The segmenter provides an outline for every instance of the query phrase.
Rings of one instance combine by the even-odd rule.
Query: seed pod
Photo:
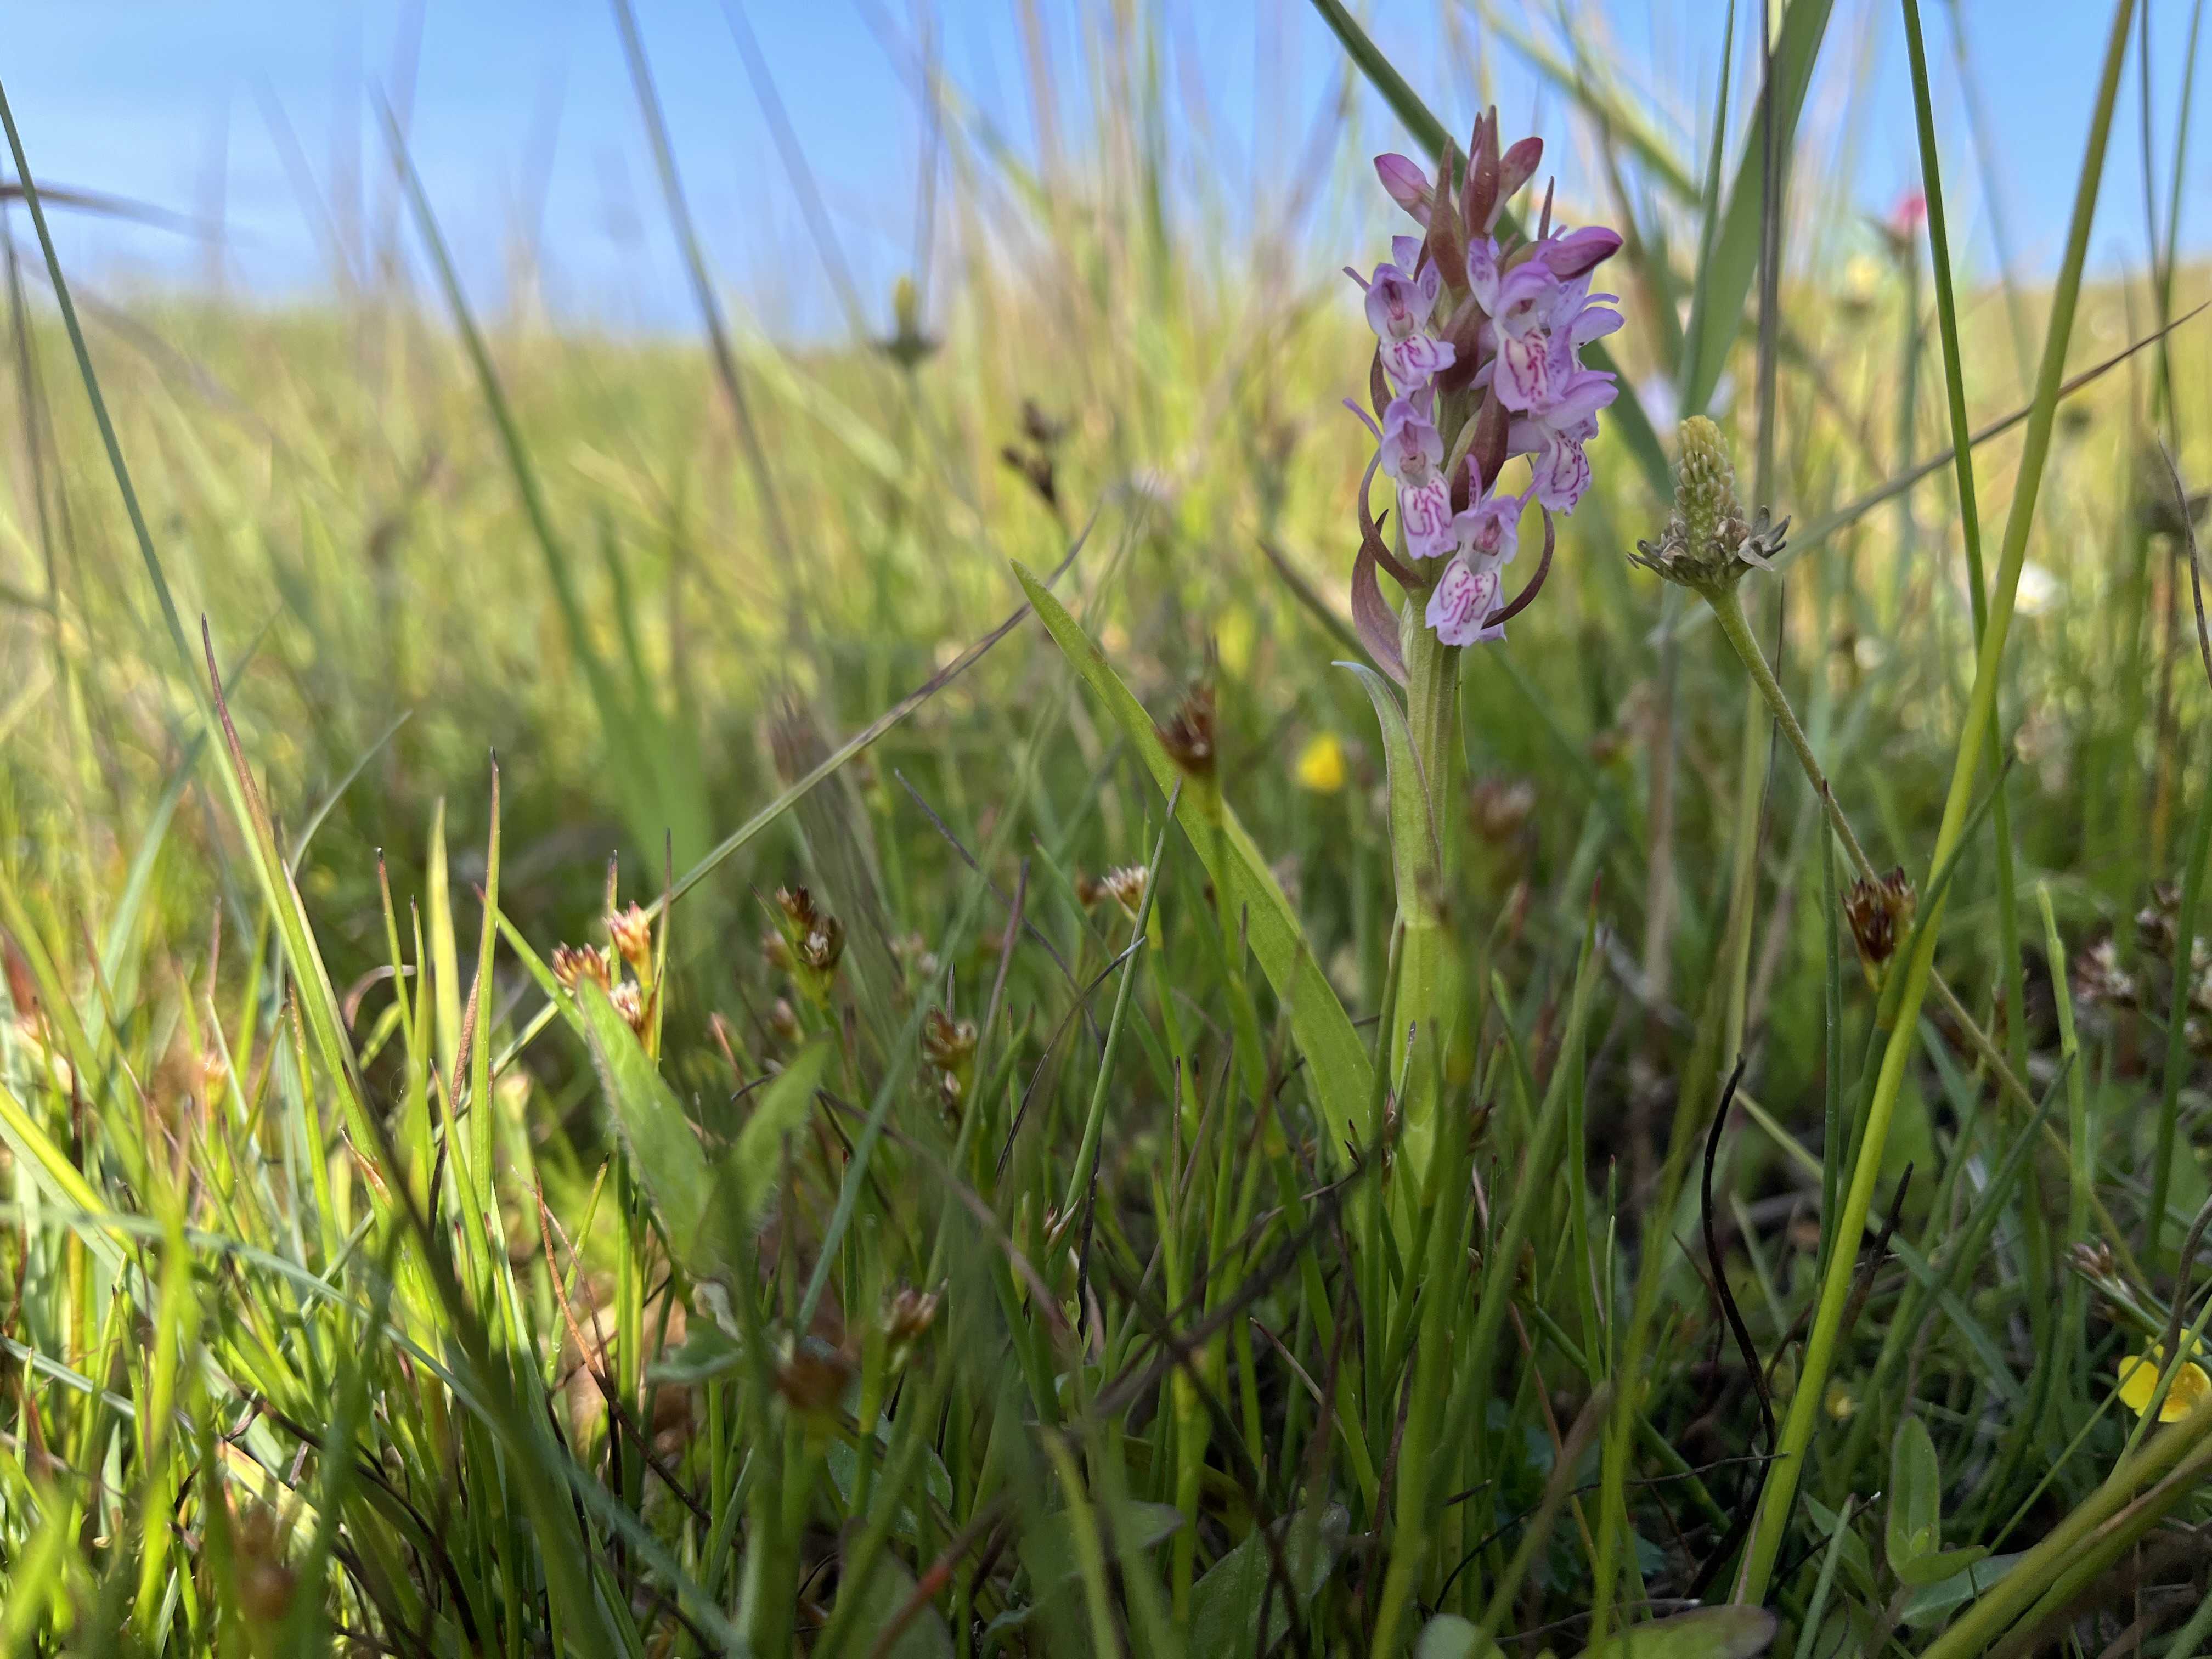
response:
[[[1215,697],[1211,684],[1200,680],[1187,691],[1174,716],[1155,729],[1158,738],[1180,769],[1195,777],[1211,776],[1215,766]]]
[[[1843,898],[1845,916],[1862,959],[1870,970],[1878,970],[1886,966],[1909,931],[1917,909],[1917,891],[1902,866],[1897,866],[1878,881],[1856,880]]]

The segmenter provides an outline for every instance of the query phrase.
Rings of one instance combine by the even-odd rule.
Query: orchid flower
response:
[[[1408,553],[1416,560],[1439,557],[1450,552],[1454,545],[1449,487],[1443,469],[1445,450],[1425,398],[1402,396],[1392,400],[1386,409],[1382,430],[1381,466],[1396,484],[1400,520]]]
[[[1551,392],[1551,322],[1563,285],[1547,263],[1533,258],[1501,270],[1500,251],[1494,239],[1486,237],[1469,248],[1468,261],[1469,288],[1496,329],[1496,382],[1501,399],[1510,410],[1526,410],[1546,402]]]
[[[1553,224],[1548,191],[1531,240],[1505,229],[1507,204],[1536,173],[1544,148],[1534,137],[1502,147],[1494,110],[1479,118],[1460,167],[1449,159],[1434,174],[1405,155],[1379,155],[1373,164],[1382,189],[1424,233],[1393,238],[1390,259],[1365,276],[1350,268],[1377,343],[1369,409],[1352,404],[1380,445],[1373,465],[1395,481],[1404,563],[1382,551],[1362,505],[1363,544],[1352,580],[1352,609],[1370,654],[1404,684],[1413,662],[1397,650],[1398,618],[1376,585],[1380,570],[1393,575],[1439,641],[1455,647],[1498,638],[1503,567],[1515,556],[1517,520],[1532,502],[1551,514],[1570,513],[1591,487],[1588,443],[1619,390],[1613,374],[1584,368],[1583,349],[1623,326],[1617,295],[1593,292],[1596,269],[1622,248],[1622,236],[1601,224],[1569,230]],[[1528,479],[1510,494],[1498,476],[1503,462],[1519,455],[1531,459]],[[1453,514],[1455,491],[1472,503]]]
[[[1432,260],[1414,270],[1421,252],[1419,238],[1397,237],[1393,241],[1394,261],[1378,264],[1366,285],[1365,313],[1377,337],[1382,366],[1399,391],[1409,393],[1425,386],[1455,361],[1455,348],[1433,333],[1434,316],[1442,291],[1442,274]]]
[[[1538,501],[1550,511],[1570,514],[1589,487],[1592,474],[1583,445],[1598,432],[1596,413],[1616,399],[1619,390],[1614,375],[1602,371],[1575,368],[1558,380],[1553,396],[1540,409],[1530,410],[1512,422],[1508,429],[1507,453],[1534,456],[1532,490]]]
[[[1487,619],[1498,607],[1504,565],[1510,562],[1516,552],[1517,521],[1527,497],[1490,494],[1455,515],[1452,522],[1455,552],[1431,596],[1425,619],[1443,643],[1459,647],[1504,638],[1503,624],[1490,625]]]

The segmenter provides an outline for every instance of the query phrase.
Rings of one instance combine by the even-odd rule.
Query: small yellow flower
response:
[[[1346,778],[1346,764],[1343,746],[1334,734],[1323,732],[1310,739],[1301,752],[1295,764],[1295,777],[1301,788],[1324,794],[1337,793],[1344,787]]]
[[[2118,1395],[2123,1402],[2140,1416],[2146,1413],[2165,1365],[2163,1346],[2154,1344],[2145,1355],[2124,1358],[2118,1367]],[[2169,1424],[2187,1417],[2201,1403],[2212,1397],[2212,1376],[2194,1362],[2184,1364],[2176,1375],[2160,1409],[2160,1421]]]

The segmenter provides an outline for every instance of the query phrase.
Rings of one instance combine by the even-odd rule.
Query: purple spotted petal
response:
[[[1402,338],[1419,329],[1425,320],[1417,285],[1399,266],[1385,263],[1376,266],[1364,298],[1364,307],[1368,322],[1379,338],[1386,341]]]
[[[1591,468],[1581,440],[1554,437],[1537,453],[1532,480],[1533,493],[1543,507],[1562,514],[1571,514],[1591,483]]]
[[[1517,337],[1541,331],[1547,325],[1556,307],[1560,285],[1549,270],[1536,261],[1528,261],[1506,272],[1495,285],[1496,306],[1486,307],[1502,335]]]
[[[1407,392],[1428,385],[1437,374],[1451,366],[1455,360],[1455,348],[1448,342],[1437,340],[1424,334],[1415,334],[1403,340],[1389,342],[1380,349],[1382,365],[1395,384]]]
[[[1576,371],[1559,383],[1546,414],[1550,424],[1559,429],[1568,429],[1590,419],[1617,399],[1620,392],[1616,377],[1609,372],[1583,369]]]
[[[1442,437],[1421,404],[1412,395],[1394,398],[1386,410],[1382,430],[1382,469],[1401,484],[1421,485],[1445,458]]]
[[[1497,314],[1498,292],[1501,277],[1498,264],[1499,250],[1494,239],[1486,237],[1470,245],[1468,258],[1469,285],[1474,295],[1485,312],[1493,317]]]
[[[1409,556],[1417,560],[1444,556],[1453,551],[1452,512],[1449,483],[1439,472],[1417,486],[1400,488],[1398,497],[1401,523]]]
[[[1482,568],[1496,569],[1512,561],[1517,550],[1517,521],[1524,504],[1524,497],[1510,496],[1487,496],[1456,514],[1453,522],[1455,541],[1460,557]]]
[[[1486,626],[1488,616],[1497,606],[1501,581],[1495,569],[1477,571],[1462,560],[1455,559],[1443,571],[1425,609],[1425,620],[1444,644],[1462,647],[1502,635],[1502,629],[1492,630]]]
[[[1539,410],[1547,407],[1556,394],[1558,377],[1550,341],[1540,333],[1518,337],[1509,336],[1501,338],[1497,360],[1498,368],[1496,384],[1501,402],[1511,410]]]

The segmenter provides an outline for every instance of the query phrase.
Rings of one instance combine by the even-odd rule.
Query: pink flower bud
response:
[[[1386,154],[1375,157],[1374,167],[1385,190],[1412,217],[1425,227],[1430,223],[1431,196],[1431,185],[1422,168],[1403,155]]]
[[[1540,137],[1530,137],[1516,143],[1505,151],[1499,163],[1498,202],[1507,201],[1522,189],[1534,174],[1540,164],[1543,152],[1543,143]]]
[[[1606,227],[1590,226],[1553,238],[1539,246],[1538,255],[1553,272],[1565,282],[1587,273],[1620,248],[1623,240],[1618,233]]]

